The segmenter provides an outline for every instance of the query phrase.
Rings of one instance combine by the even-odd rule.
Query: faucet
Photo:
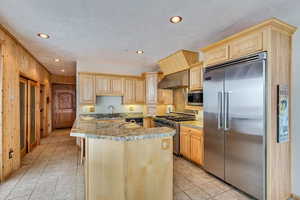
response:
[[[113,105],[109,105],[108,108],[109,109],[111,110],[111,115],[115,114],[114,113],[114,109],[115,109]]]

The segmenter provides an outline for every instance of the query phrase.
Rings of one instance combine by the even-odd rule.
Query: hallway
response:
[[[84,172],[83,167],[79,165],[79,153],[78,149],[75,145],[75,138],[69,136],[69,129],[59,130],[55,131],[48,137],[41,140],[41,145],[37,146],[34,151],[26,155],[22,161],[22,167],[0,186],[0,200],[11,200],[9,199],[18,200],[48,200],[52,199],[59,200],[84,200]]]

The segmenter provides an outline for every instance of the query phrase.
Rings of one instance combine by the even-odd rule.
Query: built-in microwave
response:
[[[187,99],[187,104],[191,106],[203,106],[203,90],[198,90],[200,91],[192,91],[188,92]]]

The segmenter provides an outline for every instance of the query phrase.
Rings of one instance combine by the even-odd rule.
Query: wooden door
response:
[[[82,104],[95,104],[96,102],[95,85],[95,76],[93,75],[84,74],[80,74],[79,77],[79,103]]]
[[[111,79],[109,77],[103,76],[96,76],[95,80],[96,94],[99,95],[107,95],[111,94]]]
[[[112,95],[121,96],[123,95],[123,78],[111,78],[111,93]]]
[[[135,103],[140,104],[144,104],[145,102],[145,81],[143,80],[136,80],[135,83]]]
[[[203,165],[204,155],[204,148],[203,137],[199,136],[191,135],[191,141],[190,139],[191,149],[191,160],[200,165]]]
[[[47,135],[47,131],[46,128],[47,130],[46,123],[47,125],[46,116],[46,102],[45,91],[45,87],[44,85],[40,85],[40,104],[39,102],[40,108],[39,107],[40,113],[40,137],[45,137]]]
[[[202,67],[194,67],[190,69],[190,90],[198,90],[202,89]]]
[[[72,127],[76,116],[76,104],[75,89],[75,85],[57,84],[53,84],[53,89],[52,93],[53,101],[53,120],[52,118],[53,124],[53,128],[68,128]]]
[[[37,83],[33,81],[28,80],[28,94],[27,92],[28,100],[27,108],[28,124],[28,135],[27,133],[28,150],[29,152],[36,146],[37,142],[37,136],[38,132],[37,127],[37,118],[38,114],[37,99]]]
[[[124,86],[124,92],[123,103],[126,104],[134,104],[135,102],[135,80],[129,79],[125,79]]]
[[[185,157],[189,159],[190,159],[191,152],[190,145],[191,137],[189,133],[185,131],[181,131],[180,136],[180,154]]]
[[[20,109],[20,147],[21,157],[22,157],[26,154],[27,150],[28,143],[27,134],[28,136],[27,129],[27,121],[28,116],[27,111],[27,103],[28,99],[27,95],[28,91],[27,86],[27,80],[22,78],[20,78],[19,85],[19,91]]]

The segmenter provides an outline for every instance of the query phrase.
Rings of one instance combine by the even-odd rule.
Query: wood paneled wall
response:
[[[1,136],[2,141],[1,145],[2,155],[2,166],[0,169],[0,180],[4,179],[20,167],[20,137],[19,118],[20,120],[19,111],[19,77],[21,75],[38,82],[38,91],[41,84],[45,85],[45,95],[51,99],[50,80],[50,74],[43,65],[42,65],[7,31],[0,25],[0,43],[2,51],[1,51],[3,58],[3,77],[2,81],[3,85],[3,105],[3,125],[2,129],[3,133]],[[13,158],[9,159],[9,152],[11,149],[14,153]],[[37,107],[39,107],[39,92],[38,92],[37,99]],[[39,127],[39,121],[40,117],[38,111],[37,121]],[[48,116],[48,125],[51,120],[51,115]],[[46,105],[50,107],[50,103]],[[38,132],[40,130],[38,126]]]
[[[54,75],[52,73],[51,78],[51,83],[62,84],[74,84],[75,86],[76,82],[76,76],[70,76]]]

